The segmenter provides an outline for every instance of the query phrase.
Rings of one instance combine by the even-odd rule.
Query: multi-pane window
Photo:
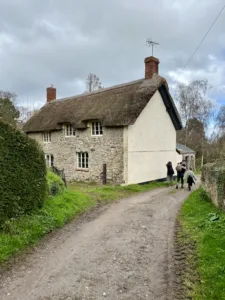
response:
[[[89,167],[89,157],[87,152],[77,152],[77,165],[79,169],[88,169]]]
[[[45,154],[45,159],[47,167],[52,167],[54,164],[54,159],[52,154]]]
[[[51,141],[51,132],[44,132],[43,135],[43,142],[46,143],[50,143]]]
[[[66,124],[65,127],[65,136],[70,137],[71,136],[75,136],[75,130],[71,124]]]
[[[92,135],[95,136],[101,136],[103,133],[102,123],[100,122],[92,122]]]

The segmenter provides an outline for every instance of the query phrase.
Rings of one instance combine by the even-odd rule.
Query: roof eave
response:
[[[23,129],[24,133],[28,134],[37,133],[49,132],[60,131],[62,130],[62,128],[60,129],[54,129],[56,128],[52,129],[40,130],[31,130],[33,129],[29,130],[24,130]]]
[[[163,100],[164,104],[166,107],[168,113],[174,126],[176,130],[180,130],[183,128],[181,120],[178,112],[176,108],[172,98],[165,86],[164,84],[160,86],[158,90]]]

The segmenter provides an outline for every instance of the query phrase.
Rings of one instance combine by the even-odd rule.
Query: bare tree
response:
[[[24,106],[19,106],[18,108],[20,112],[20,121],[23,123],[27,122],[35,113],[39,111],[39,109],[37,108],[31,108]]]
[[[200,105],[199,109],[196,114],[198,120],[203,124],[204,128],[204,132],[207,132],[210,122],[214,114],[215,106],[211,100],[206,97],[200,100]],[[203,135],[201,139],[202,148],[201,165],[202,167],[204,163],[205,152],[207,149],[207,145],[206,140]]]
[[[210,146],[210,156],[212,160],[214,160],[222,157],[224,160],[225,146],[225,106],[221,106],[219,111],[215,118],[214,123],[214,129],[211,137]]]
[[[225,133],[225,105],[221,107],[220,108],[219,112],[216,117],[216,118],[215,122],[216,120],[216,126],[218,130],[218,134],[220,135]]]
[[[204,125],[198,119],[194,118],[195,119],[190,119],[188,122],[188,131],[186,135],[186,129],[179,130],[177,133],[177,141],[182,144],[185,144],[185,140],[186,140],[186,144],[191,148],[196,151],[196,155],[198,158],[201,154],[202,146],[202,137],[204,137],[205,142],[206,140],[206,136],[204,128]]]
[[[202,130],[201,143],[201,165],[203,165],[204,155],[204,151],[205,133],[212,117],[214,112],[214,105],[212,101],[208,98],[207,94],[211,87],[206,80],[196,80],[191,82],[187,85],[179,85],[176,91],[175,97],[178,103],[179,111],[182,119],[184,123],[184,127],[185,133],[184,143],[187,144],[189,130],[190,120],[196,119],[204,126],[204,130]]]
[[[87,78],[86,81],[86,88],[88,92],[90,92],[103,88],[101,83],[99,77],[98,77],[94,74],[90,73]]]

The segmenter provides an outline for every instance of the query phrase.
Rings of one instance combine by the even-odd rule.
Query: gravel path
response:
[[[172,260],[173,234],[176,215],[182,202],[190,194],[185,190],[176,191],[172,188],[165,188],[151,191],[118,201],[94,211],[67,225],[62,229],[44,239],[38,247],[24,258],[22,262],[15,264],[10,271],[5,272],[0,278],[0,300],[83,300],[106,299],[111,300],[170,299],[172,278],[171,274]]]

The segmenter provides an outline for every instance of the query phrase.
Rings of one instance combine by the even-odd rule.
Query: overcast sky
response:
[[[160,74],[166,78],[171,86],[175,84],[177,76],[208,29],[224,4],[224,0],[134,0],[63,0],[0,0],[0,89],[12,91],[18,95],[18,101],[24,105],[28,99],[29,104],[43,105],[46,100],[46,87],[52,84],[57,88],[57,97],[71,96],[83,92],[85,88],[85,80],[89,72],[97,74],[100,78],[104,87],[122,83],[144,77],[144,58],[151,55],[151,49],[145,46],[146,38],[151,37],[161,44],[155,50],[155,56],[160,59]],[[220,104],[225,104],[225,9],[197,53],[179,78],[183,83],[193,79],[208,79],[213,88],[210,95]]]

